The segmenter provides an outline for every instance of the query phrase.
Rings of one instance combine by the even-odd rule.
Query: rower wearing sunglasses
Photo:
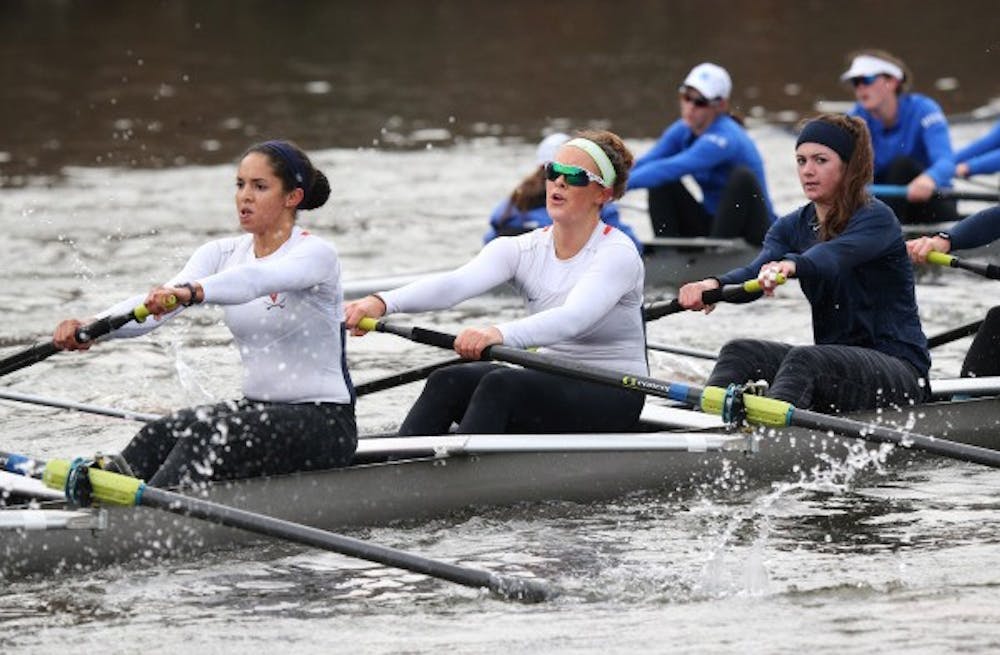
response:
[[[553,160],[557,150],[572,138],[568,134],[559,132],[546,136],[536,148],[536,165],[532,173],[525,177],[509,196],[496,207],[490,217],[490,227],[483,239],[484,244],[500,236],[515,236],[553,223],[546,210],[546,164]],[[601,221],[620,230],[627,235],[641,252],[642,243],[629,225],[621,222],[620,215],[615,203],[609,202],[602,207],[600,215]]]
[[[680,118],[668,127],[650,151],[637,160],[629,179],[628,189],[648,188],[648,206],[654,235],[658,237],[686,237],[709,236],[719,238],[742,237],[754,245],[759,245],[775,217],[768,194],[762,157],[738,118],[730,113],[729,99],[732,86],[730,77],[726,70],[716,64],[702,63],[692,69],[679,89]],[[680,180],[690,175],[700,188],[703,199],[698,201]]]
[[[879,185],[898,185],[907,187],[906,197],[884,199],[903,224],[951,221],[959,219],[955,200],[934,197],[935,191],[948,186],[956,170],[947,120],[939,104],[927,96],[907,91],[912,82],[912,75],[902,60],[883,50],[863,50],[851,54],[849,69],[841,75],[841,80],[853,86],[856,103],[849,113],[865,120],[871,134],[874,152],[874,182]]]
[[[398,289],[369,296],[346,305],[346,324],[357,336],[364,332],[355,328],[362,318],[445,309],[509,281],[525,300],[529,316],[485,327],[467,328],[459,333],[453,347],[465,359],[478,360],[485,348],[498,343],[517,348],[539,347],[543,352],[635,375],[648,374],[642,313],[644,269],[639,253],[626,235],[600,221],[601,207],[624,193],[633,157],[619,137],[607,131],[584,131],[560,147],[545,166],[547,211],[554,224],[522,235],[490,241],[473,260],[454,271],[425,278]],[[454,422],[461,433],[553,433],[583,431],[625,432],[636,425],[645,396],[621,388],[488,362],[475,361],[434,371],[401,426],[400,435],[430,435],[447,433]]]

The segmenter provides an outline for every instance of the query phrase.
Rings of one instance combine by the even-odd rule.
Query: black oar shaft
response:
[[[92,489],[91,496],[95,501],[109,505],[131,506],[138,505],[154,508],[270,537],[282,539],[442,579],[473,588],[484,588],[505,599],[534,603],[552,598],[557,593],[543,581],[505,576],[481,570],[446,563],[388,547],[380,546],[320,529],[146,485],[141,480],[92,467],[87,470],[87,479]],[[0,470],[28,477],[42,478],[49,487],[62,490],[72,476],[76,464],[63,460],[42,461],[20,455],[0,451]],[[72,497],[71,489],[66,489],[68,496]]]
[[[747,394],[744,398],[747,422],[757,425],[779,427],[790,425],[834,432],[846,437],[890,442],[909,449],[1000,468],[1000,451],[968,445],[845,418],[801,410],[784,401]],[[625,374],[570,360],[520,350],[495,344],[483,350],[482,359],[493,359],[549,372],[567,375],[586,380],[691,404],[713,414],[721,414],[728,391],[717,387],[702,387],[661,380],[647,376]],[[398,326],[365,318],[360,324],[361,328],[393,333],[419,342],[444,348],[452,348],[455,336],[423,328]]]
[[[928,348],[934,348],[968,336],[976,334],[984,321],[981,319],[930,337],[928,339]]]
[[[355,389],[357,396],[361,396],[392,388],[423,379],[436,370],[466,361],[457,357],[446,360],[410,369],[388,376],[356,385]]]
[[[144,306],[140,305],[128,313],[102,318],[77,329],[75,335],[78,342],[83,343],[89,342],[106,335],[133,320],[142,321],[148,316],[148,312]],[[0,361],[0,376],[6,375],[41,361],[59,352],[59,348],[52,342],[48,342],[35,345]]]
[[[438,561],[395,549],[377,545],[327,531],[152,487],[146,486],[142,492],[141,505],[152,507],[267,536],[274,537],[386,565],[431,576],[473,588],[485,588],[505,598],[529,602],[540,602],[552,597],[552,590],[541,581],[501,576],[493,573]]]
[[[827,415],[800,409],[792,409],[789,424],[809,429],[829,431],[870,441],[889,443],[906,448],[993,467],[1000,467],[1000,452],[990,449],[976,447],[944,439],[940,439],[915,433],[905,432],[874,424],[867,424],[840,417]]]

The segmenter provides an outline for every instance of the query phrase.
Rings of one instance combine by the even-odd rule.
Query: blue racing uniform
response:
[[[957,163],[966,163],[969,168],[969,175],[994,173],[1000,171],[1000,122],[998,122],[988,134],[970,144],[956,153],[953,160]]]
[[[898,112],[896,122],[893,126],[887,127],[856,103],[849,113],[863,119],[869,128],[874,152],[874,174],[876,183],[883,183],[886,174],[893,161],[900,157],[908,157],[919,163],[940,188],[950,186],[955,167],[955,160],[952,150],[947,119],[940,107],[934,100],[920,94],[904,93],[898,97]]]
[[[741,166],[749,168],[757,179],[772,222],[774,213],[766,183],[762,159],[755,145],[741,125],[729,115],[720,115],[700,136],[695,134],[683,120],[678,120],[668,127],[650,151],[636,160],[627,183],[627,189],[654,188],[691,174],[702,190],[704,207],[713,217],[717,214],[723,192],[734,168]]]

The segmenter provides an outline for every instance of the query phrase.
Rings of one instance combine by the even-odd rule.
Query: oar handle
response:
[[[105,317],[78,328],[75,332],[75,337],[78,343],[87,343],[104,336],[132,321],[143,322],[151,314],[145,305],[140,304],[130,311],[119,315]],[[0,376],[6,375],[39,362],[61,351],[53,342],[45,342],[30,347],[5,359],[0,361]],[[169,296],[166,308],[171,309],[176,306],[178,300],[173,296]]]
[[[762,290],[759,280],[753,279],[740,284],[727,285],[718,288],[702,291],[702,305],[711,305],[720,302],[747,302],[755,299],[755,294],[760,294]],[[648,322],[685,310],[676,297],[668,301],[663,301],[649,304],[643,307],[643,319]],[[776,283],[781,284],[786,282],[785,275],[779,275]]]
[[[943,266],[963,269],[980,275],[989,279],[1000,279],[1000,267],[993,264],[973,261],[968,261],[955,256],[935,251],[931,251],[927,256],[927,261],[932,264]]]

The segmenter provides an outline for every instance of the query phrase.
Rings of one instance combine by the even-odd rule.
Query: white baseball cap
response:
[[[536,161],[540,166],[554,160],[557,150],[563,145],[570,140],[571,137],[564,133],[558,132],[547,136],[538,144],[536,151]]]
[[[719,98],[728,99],[732,88],[731,78],[726,70],[720,66],[710,63],[701,63],[693,68],[683,82],[683,86],[694,88],[707,99],[714,100]]]
[[[883,74],[902,80],[906,77],[903,71],[898,65],[884,59],[871,55],[857,55],[853,60],[848,70],[840,76],[840,80],[846,81],[856,77],[865,77]]]

